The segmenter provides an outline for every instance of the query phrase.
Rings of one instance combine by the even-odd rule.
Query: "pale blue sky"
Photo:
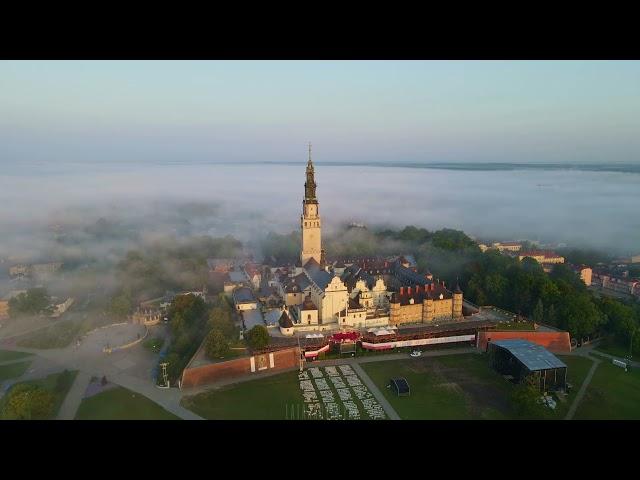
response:
[[[517,162],[640,162],[640,62],[490,61],[177,61],[173,62],[143,61],[0,61],[0,162],[45,161],[118,161],[133,162],[162,161],[295,161],[305,157],[305,141],[312,140],[318,161]]]

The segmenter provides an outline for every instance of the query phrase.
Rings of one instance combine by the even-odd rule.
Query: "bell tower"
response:
[[[305,193],[303,203],[303,211],[301,217],[302,245],[301,258],[302,265],[312,258],[320,264],[323,260],[322,256],[321,241],[321,220],[319,214],[319,205],[316,196],[316,185],[314,177],[314,168],[311,156],[311,145],[309,142],[309,154],[306,172]]]

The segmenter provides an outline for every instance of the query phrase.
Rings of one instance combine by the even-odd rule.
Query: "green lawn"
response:
[[[511,401],[511,394],[515,386],[491,369],[486,355],[466,354],[360,364],[366,371],[403,419],[511,419],[516,418]],[[564,417],[592,363],[588,358],[569,356],[558,356],[568,367],[568,381],[574,385],[574,389],[568,396],[566,402],[559,402],[555,411],[544,409],[540,419],[560,419]],[[391,377],[405,377],[410,384],[411,395],[407,397],[398,397],[386,387]]]
[[[476,354],[466,354],[438,357],[427,357],[412,359],[361,364],[363,368],[390,402],[402,419],[426,419],[430,420],[449,419],[504,419],[512,416],[509,394],[513,386],[501,376],[490,369],[485,356]],[[399,397],[386,387],[391,377],[405,377],[411,388],[411,396]]]
[[[624,345],[619,343],[612,339],[605,339],[600,343],[596,349],[596,351],[600,351],[620,358],[622,359],[628,357],[629,353],[629,344]]]
[[[96,328],[108,325],[115,322],[115,320],[105,315],[99,310],[85,312],[70,312],[65,320],[52,320],[52,325],[48,327],[26,334],[20,337],[17,342],[18,346],[30,348],[45,349],[63,348],[69,346],[80,336]]]
[[[563,419],[566,415],[578,392],[589,370],[593,364],[593,361],[586,357],[562,355],[557,355],[559,359],[563,361],[568,366],[567,375],[567,380],[573,387],[571,391],[566,398],[566,402],[557,401],[557,407],[555,411],[546,410],[547,415],[544,418],[551,419]]]
[[[24,374],[30,365],[32,361],[27,361],[25,362],[21,362],[13,363],[5,365],[0,365],[0,382],[5,380],[17,378]]]
[[[67,320],[61,321],[51,326],[29,334],[18,340],[17,345],[22,347],[44,349],[63,348],[69,345],[81,333],[82,324],[72,321]]]
[[[289,372],[226,387],[219,390],[212,390],[184,398],[181,404],[186,408],[207,419],[244,420],[262,419],[267,420],[281,420],[286,419],[288,406],[300,407],[303,401],[298,379],[298,372]]]
[[[0,350],[0,362],[2,362],[16,360],[28,357],[32,356],[31,355],[30,353],[21,352],[4,350]]]
[[[133,392],[123,387],[118,387],[100,393],[89,398],[83,399],[76,414],[76,420],[179,420],[179,418],[149,399],[138,393]]]
[[[59,391],[57,388],[59,379],[63,374],[63,372],[50,375],[41,379],[17,383],[13,385],[5,395],[4,399],[15,386],[23,383],[36,385],[45,389],[53,393],[55,398],[54,405],[51,416],[47,419],[55,419],[62,404],[67,394],[73,383],[78,372],[76,371],[69,371],[67,380]],[[2,410],[1,399],[0,401],[0,411]]]
[[[606,359],[598,366],[590,384],[575,414],[575,419],[590,420],[623,420],[640,419],[640,370],[636,368],[627,373],[622,368],[612,365],[611,360]]]

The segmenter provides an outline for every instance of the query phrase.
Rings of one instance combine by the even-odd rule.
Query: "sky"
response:
[[[334,162],[595,162],[640,163],[640,61],[159,61],[0,61],[0,163],[123,162],[193,162],[298,161],[306,155],[306,142],[312,141],[316,159]]]

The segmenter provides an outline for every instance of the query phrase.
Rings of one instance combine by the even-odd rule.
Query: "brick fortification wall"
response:
[[[571,351],[570,337],[568,332],[549,332],[527,331],[488,331],[486,332],[478,332],[477,343],[477,348],[481,351],[487,351],[487,345],[488,341],[504,340],[511,339],[523,339],[540,345],[555,353],[567,353]]]
[[[181,388],[190,388],[209,384],[220,380],[234,378],[252,374],[258,376],[264,372],[270,372],[292,368],[299,366],[300,352],[299,347],[293,347],[270,353],[239,358],[223,362],[190,368],[186,368],[183,372],[181,383]]]

